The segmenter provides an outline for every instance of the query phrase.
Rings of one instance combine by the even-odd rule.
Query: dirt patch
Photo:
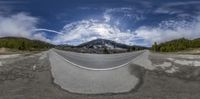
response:
[[[8,50],[6,48],[0,48],[0,53],[4,53]]]

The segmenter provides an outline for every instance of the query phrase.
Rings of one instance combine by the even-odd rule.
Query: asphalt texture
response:
[[[4,59],[0,59],[1,64],[0,69],[0,99],[200,99],[200,83],[200,66],[194,65],[184,65],[180,64],[180,60],[185,62],[194,61],[200,61],[199,55],[185,55],[169,54],[165,54],[146,52],[139,56],[134,59],[132,63],[123,67],[110,70],[102,71],[96,71],[78,68],[77,66],[70,66],[73,65],[64,60],[64,58],[56,53],[55,52],[47,51],[48,52],[43,52],[36,55],[29,54],[23,55],[16,57],[12,57]],[[91,88],[93,93],[100,92],[112,92],[116,94],[107,93],[103,94],[91,94]],[[75,93],[78,92],[85,91],[84,93]],[[179,60],[178,62],[173,60]],[[76,91],[74,93],[71,91]],[[131,91],[127,91],[131,89]]]
[[[143,53],[144,53],[144,51],[140,51],[127,53],[115,54],[93,54],[79,53],[64,51],[54,49],[53,51],[54,51],[58,54],[66,59],[67,61],[72,63],[86,68],[97,69],[108,69],[119,67],[125,65],[126,65],[130,62],[135,58]]]
[[[130,65],[126,65],[119,68],[107,70],[97,70],[80,68],[64,60],[62,56],[58,55],[57,53],[52,50],[49,54],[49,57],[52,69],[51,68],[53,79],[54,77],[54,83],[58,84],[61,88],[73,93],[90,94],[97,94],[114,93],[118,93],[127,92],[131,90],[138,84],[139,80],[139,78],[132,74],[129,69],[130,69]]]

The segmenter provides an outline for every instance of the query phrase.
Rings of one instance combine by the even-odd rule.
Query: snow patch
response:
[[[18,57],[19,56],[21,55],[19,54],[13,54],[11,55],[0,55],[0,59],[1,59],[14,58]]]
[[[191,67],[194,61],[181,60],[175,60],[174,62],[181,65],[191,65]]]
[[[174,73],[178,71],[178,67],[173,67],[169,69],[164,72],[170,73]]]
[[[114,46],[109,44],[105,44],[106,47],[110,49],[114,49]]]
[[[163,64],[155,65],[156,67],[160,67],[164,69],[165,68],[172,66],[172,63],[170,62],[164,62]]]
[[[176,57],[187,59],[200,59],[200,56],[198,55],[179,55]]]
[[[170,58],[167,59],[174,62],[174,63],[186,66],[197,66],[195,67],[200,66],[200,61],[196,61],[188,60],[181,60]]]
[[[172,58],[167,58],[168,60],[172,61],[176,60]]]
[[[200,61],[195,61],[194,60],[193,65],[197,67],[200,66]]]
[[[163,64],[155,65],[156,67],[160,67],[164,70],[165,70],[166,73],[174,73],[178,71],[178,67],[172,66],[172,63],[170,62],[164,62]]]
[[[36,67],[38,66],[34,65],[33,68],[33,70],[36,70]]]
[[[47,57],[47,53],[43,53],[40,57],[39,60],[42,60],[46,58]]]

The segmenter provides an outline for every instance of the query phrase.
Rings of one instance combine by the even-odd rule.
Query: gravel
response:
[[[9,62],[4,64],[0,68],[0,99],[200,99],[200,67],[187,66],[183,66],[172,62],[172,66],[179,67],[179,72],[175,73],[167,73],[164,71],[158,71],[157,69],[153,70],[150,70],[139,65],[131,64],[129,68],[129,73],[140,79],[134,90],[124,93],[90,95],[88,94],[80,94],[72,93],[66,90],[62,89],[62,87],[54,83],[54,79],[51,71],[52,69],[48,58],[48,54],[46,55],[41,53],[36,55],[27,56],[23,58],[15,59],[15,61]],[[156,55],[150,53],[149,59],[152,63],[152,65],[157,64],[157,65],[161,64],[165,62],[171,62],[166,59],[171,57],[175,59],[172,55]],[[39,58],[43,55],[46,56],[43,58]],[[129,83],[129,79],[127,82]]]

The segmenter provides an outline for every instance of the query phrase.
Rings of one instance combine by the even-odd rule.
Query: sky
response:
[[[179,38],[186,38],[191,39],[200,38],[200,0],[0,0],[0,37],[14,36],[15,37],[23,37],[31,39],[35,39],[45,41],[54,44],[65,44],[76,45],[99,38],[111,40],[121,43],[132,45],[151,46],[155,42],[161,43],[167,41]]]

